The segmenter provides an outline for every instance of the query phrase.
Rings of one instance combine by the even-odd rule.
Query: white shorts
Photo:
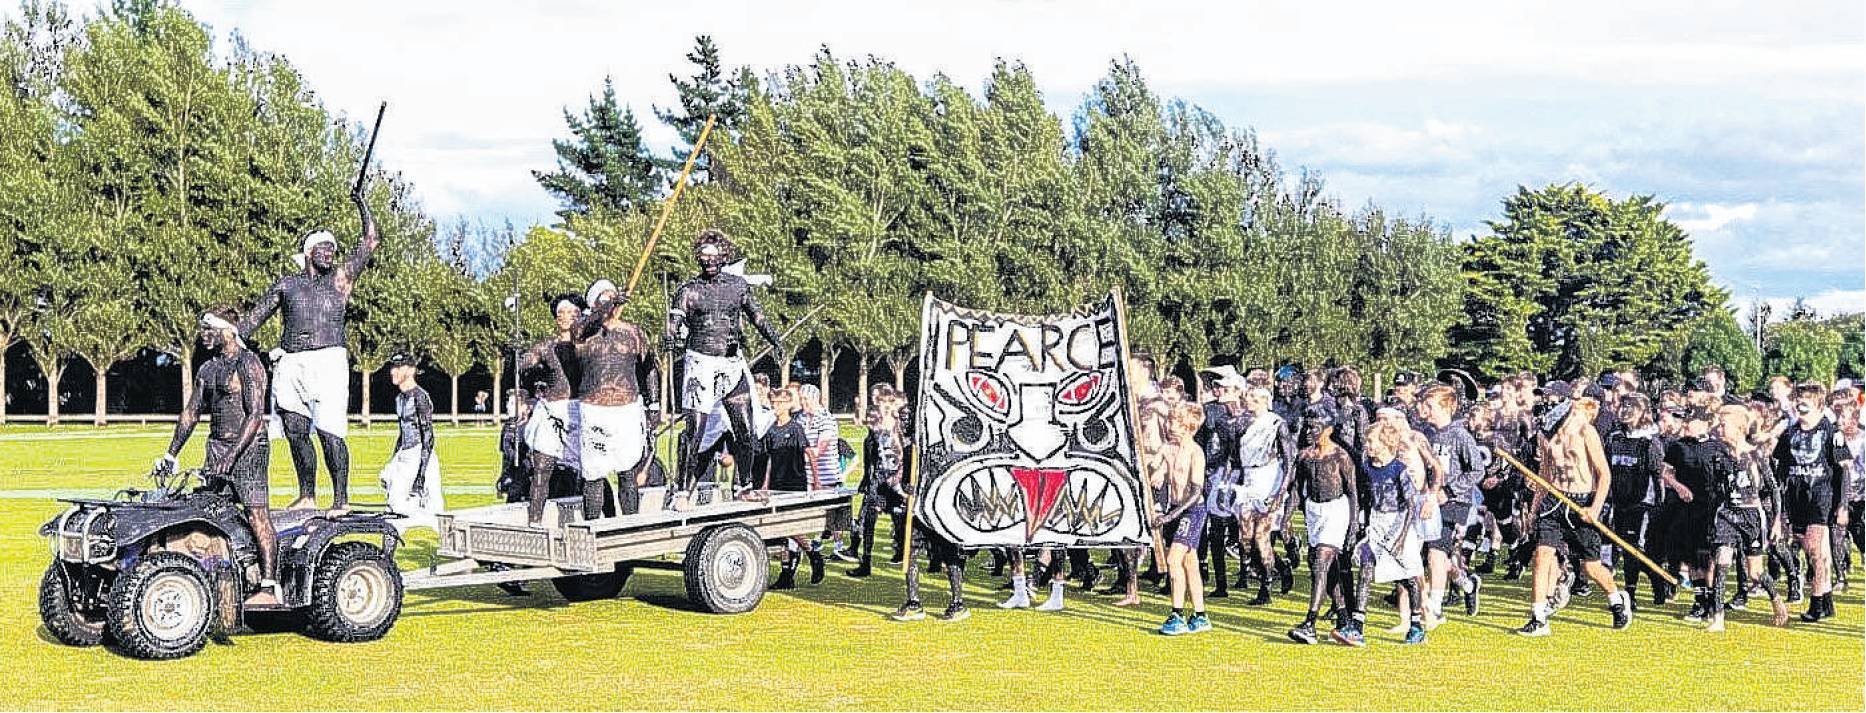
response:
[[[723,435],[732,431],[731,421],[726,412],[726,405],[723,400],[717,402],[702,422],[702,437],[699,449],[703,451],[712,447]],[[753,431],[752,438],[761,438],[775,422],[775,411],[770,405],[755,400],[751,409],[751,427]]]
[[[272,378],[272,397],[277,411],[296,413],[308,417],[318,431],[340,438],[347,437],[347,414],[350,371],[346,349],[342,347],[329,347],[317,350],[284,353],[275,363]]]
[[[405,448],[397,451],[379,473],[379,481],[385,492],[389,510],[404,517],[393,522],[402,531],[415,527],[435,528],[436,514],[445,511],[441,489],[440,466],[437,454],[430,453],[425,479],[425,493],[417,495],[412,491],[419,464],[420,448]]]
[[[632,471],[642,460],[646,452],[647,439],[645,410],[640,400],[623,406],[609,406],[593,405],[579,401],[573,411],[573,427],[578,443],[581,471],[585,480],[603,480],[614,474]]]
[[[1237,489],[1237,494],[1240,510],[1247,507],[1259,513],[1266,513],[1273,504],[1272,500],[1277,494],[1275,487],[1280,465],[1274,462],[1267,465],[1243,468]]]
[[[534,402],[530,415],[525,425],[523,434],[526,445],[534,452],[563,461],[571,431],[571,406],[573,402],[569,399],[551,400],[539,400]]]
[[[742,356],[722,357],[687,351],[684,356],[683,367],[682,407],[688,411],[706,414],[712,413],[716,405],[743,381],[750,389],[752,378],[748,364]]]
[[[1375,511],[1370,514],[1367,529],[1367,536],[1360,549],[1361,561],[1374,563],[1375,581],[1382,583],[1397,581],[1419,576],[1423,573],[1420,540],[1416,527],[1409,527],[1396,545],[1394,540],[1405,512],[1386,513]]]
[[[1349,521],[1355,514],[1349,509],[1347,497],[1339,497],[1333,500],[1319,503],[1305,499],[1303,508],[1308,537],[1308,542],[1311,547],[1320,546],[1329,546],[1338,549],[1344,548]]]

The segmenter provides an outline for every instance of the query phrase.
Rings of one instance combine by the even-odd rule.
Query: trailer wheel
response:
[[[717,526],[701,531],[690,542],[685,555],[685,586],[691,602],[712,613],[742,613],[754,609],[762,599],[769,573],[769,556],[764,541],[749,527],[737,524]]]
[[[142,659],[173,659],[190,655],[203,648],[216,610],[216,592],[202,566],[190,556],[174,552],[156,552],[143,557],[129,570],[119,575],[111,587],[106,625],[110,637],[130,656]]]
[[[340,643],[364,642],[379,639],[388,633],[398,617],[402,603],[403,585],[400,572],[380,547],[371,543],[351,541],[335,544],[319,561],[313,579],[309,605],[306,609],[307,633],[315,638]]]
[[[42,622],[56,640],[68,646],[87,647],[101,644],[104,636],[104,617],[102,612],[81,610],[73,603],[73,589],[64,565],[54,562],[43,575],[40,585],[38,604]]]
[[[617,563],[613,572],[588,574],[553,578],[551,584],[567,602],[587,602],[614,598],[620,593],[632,573],[632,567],[623,563]]]

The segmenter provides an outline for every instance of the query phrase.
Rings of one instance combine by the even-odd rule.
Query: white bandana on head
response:
[[[334,247],[338,244],[336,237],[328,231],[316,231],[306,236],[302,242],[300,254],[292,256],[294,261],[301,270],[306,266],[308,258],[311,252],[317,245],[327,243]]]
[[[586,293],[586,303],[594,307],[598,299],[603,292],[610,291],[617,291],[615,284],[607,279],[599,279],[589,287]]]
[[[214,313],[204,313],[201,319],[201,327],[208,328],[227,330],[235,330],[237,327]]]
[[[570,307],[574,310],[580,310],[575,303],[567,299],[560,299],[553,307],[553,312],[561,311],[566,306]]]

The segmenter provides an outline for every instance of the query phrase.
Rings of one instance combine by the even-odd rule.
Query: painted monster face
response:
[[[926,479],[922,511],[928,522],[962,544],[1011,546],[1132,542],[1144,536],[1124,368],[1115,323],[1110,313],[1044,317],[985,314],[938,305],[926,326],[931,369],[921,383],[926,406],[923,463]]]

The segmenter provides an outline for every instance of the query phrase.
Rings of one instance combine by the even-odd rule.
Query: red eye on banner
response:
[[[1009,395],[1001,381],[983,373],[974,372],[968,375],[968,383],[975,395],[987,406],[1000,414],[1009,413]]]
[[[1102,380],[1102,374],[1098,372],[1093,372],[1065,382],[1058,394],[1057,399],[1066,406],[1079,406],[1087,403],[1095,393]]]

